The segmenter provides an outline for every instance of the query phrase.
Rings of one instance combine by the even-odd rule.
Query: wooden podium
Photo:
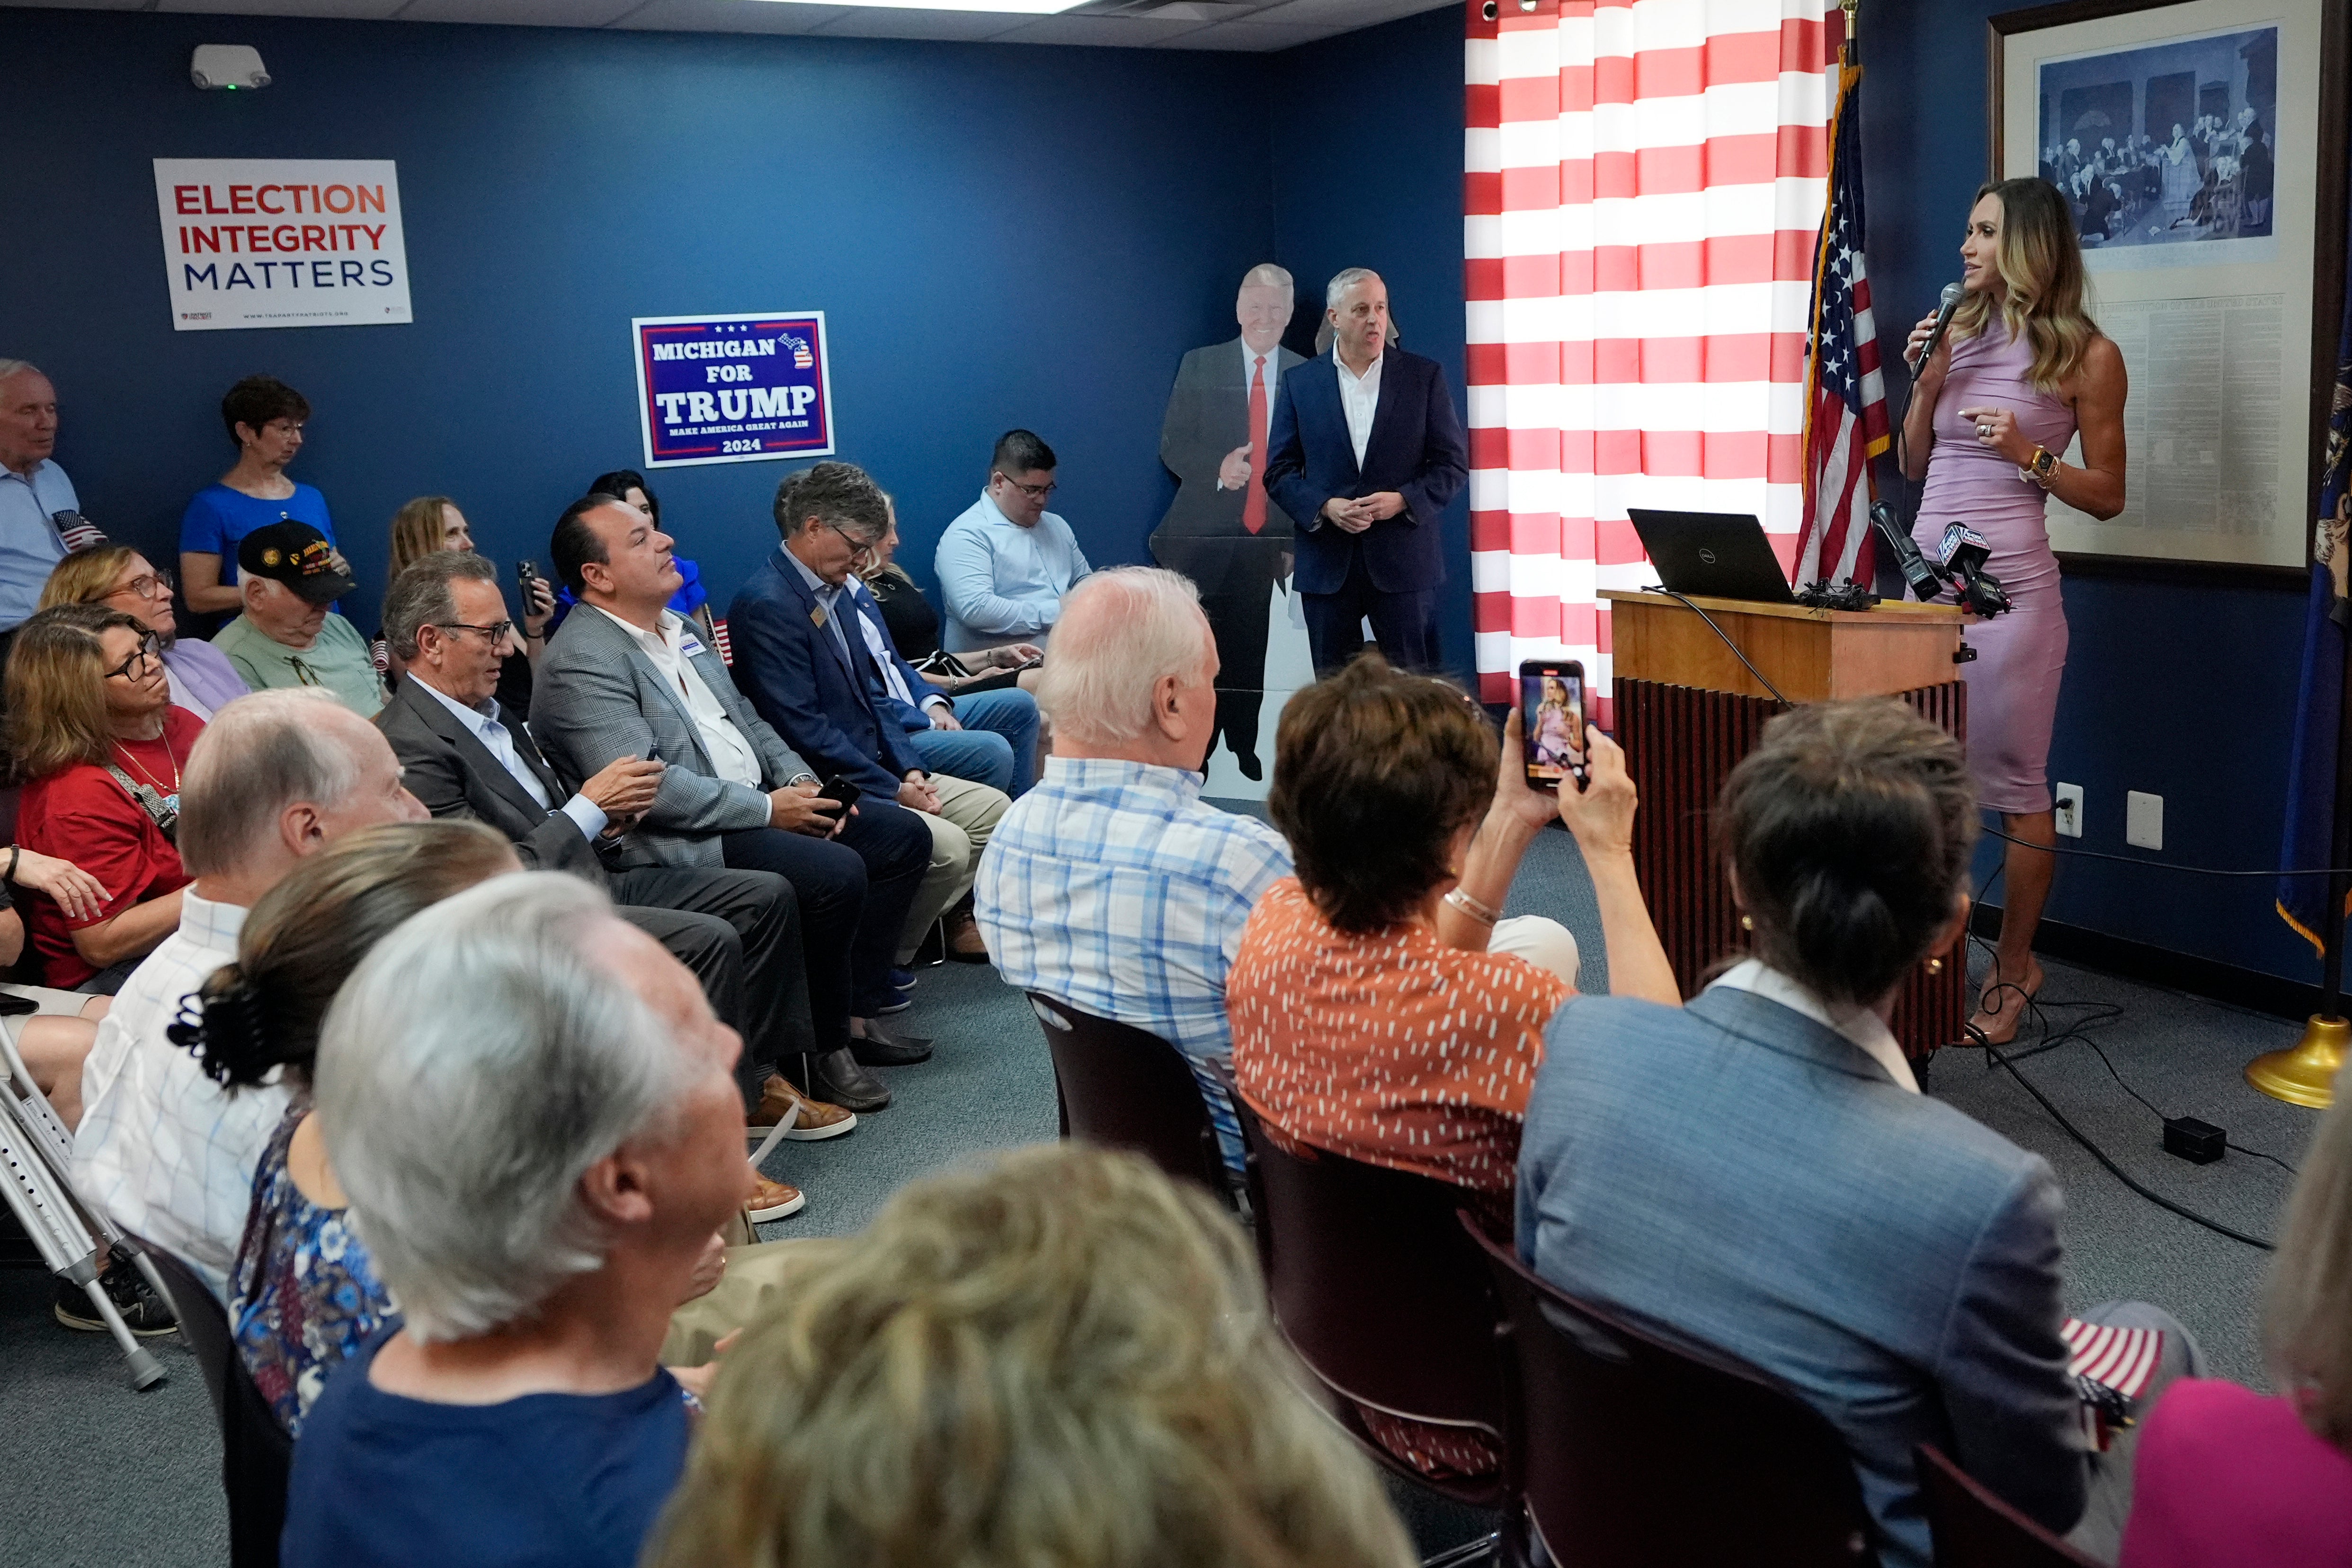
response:
[[[1651,592],[1602,590],[1612,607],[1615,733],[1641,796],[1633,851],[1644,897],[1681,987],[1689,995],[1710,965],[1746,948],[1711,835],[1713,805],[1726,778],[1782,706],[1725,642],[1726,637],[1791,702],[1895,695],[1965,742],[1965,689],[1955,663],[1964,626],[1956,606],[1887,601],[1864,612],[1693,597],[1723,635],[1681,601]],[[1896,1007],[1892,1028],[1907,1054],[1916,1058],[1960,1039],[1968,1008],[1965,964],[1953,953],[1938,975],[1915,970]]]

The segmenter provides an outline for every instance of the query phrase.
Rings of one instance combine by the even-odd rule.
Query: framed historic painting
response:
[[[2105,522],[2053,501],[2047,510],[2052,542],[2070,569],[2145,566],[2203,575],[2299,575],[2310,560],[2317,451],[2343,293],[2346,174],[2345,0],[2082,0],[1994,16],[1988,24],[1990,178],[2041,176],[2060,187],[2073,214],[2089,276],[2091,314],[2122,351],[2128,375],[2126,509]]]

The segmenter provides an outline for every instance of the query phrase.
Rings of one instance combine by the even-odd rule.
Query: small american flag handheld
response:
[[[2159,1330],[2093,1324],[2069,1317],[2060,1330],[2070,1352],[2068,1371],[2081,1402],[2085,1436],[2095,1451],[2107,1449],[2116,1432],[2135,1425],[2137,1405],[2152,1382],[2163,1357],[2164,1333]]]

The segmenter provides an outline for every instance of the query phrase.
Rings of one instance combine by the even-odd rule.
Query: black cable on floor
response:
[[[2294,877],[2333,877],[2344,868],[2315,868],[2242,870],[2195,866],[2055,845],[2040,844],[2020,838],[1988,825],[1981,829],[1986,836],[2045,853],[2091,858],[2141,867],[2220,878],[2272,879]]]

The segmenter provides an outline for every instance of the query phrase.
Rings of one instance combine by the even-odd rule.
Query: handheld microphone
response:
[[[1982,534],[1957,521],[1948,525],[1940,542],[1937,560],[1953,583],[1961,604],[1973,613],[1986,619],[2011,609],[2011,603],[1999,579],[1982,571],[1990,552],[1990,543]]]
[[[1940,294],[1938,312],[1929,337],[1913,368],[1914,375],[1930,359],[1945,335],[1953,316],[1965,293],[1962,283],[1953,282],[1946,285]]]
[[[1914,595],[1923,603],[1937,597],[1946,582],[1920,551],[1909,533],[1903,529],[1893,502],[1881,500],[1870,507],[1871,523],[1885,543]]]

